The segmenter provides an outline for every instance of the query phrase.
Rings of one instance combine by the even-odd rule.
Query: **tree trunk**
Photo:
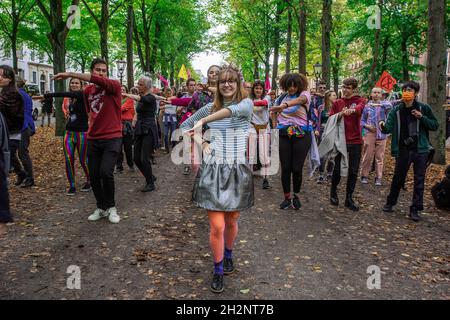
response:
[[[161,26],[158,20],[156,20],[155,25],[155,32],[154,39],[152,47],[151,55],[149,65],[149,72],[153,74],[155,72],[155,68],[157,61],[157,56],[159,44],[159,39],[161,30]]]
[[[446,0],[428,0],[428,46],[427,69],[427,103],[432,107],[433,111],[440,125],[438,131],[431,134],[431,142],[436,151],[434,158],[434,163],[446,165],[445,157],[446,117],[446,112],[443,106],[446,100],[446,62],[447,58],[446,33]]]
[[[173,86],[174,86],[175,80],[174,82],[175,78],[174,80],[175,75],[175,71],[173,58],[171,58],[170,63],[170,85]]]
[[[13,34],[11,41],[12,56],[13,64],[13,68],[16,74],[18,74],[18,64],[17,47],[17,36],[16,34],[15,38]]]
[[[402,34],[401,43],[402,64],[403,76],[403,81],[409,81],[409,72],[408,67],[409,63],[408,58],[408,52],[407,43],[408,37]]]
[[[273,64],[272,79],[272,89],[275,90],[277,89],[278,66],[279,55],[280,39],[280,25],[282,12],[282,8],[279,2],[277,5],[277,11],[275,21],[276,23],[274,33],[274,46],[273,44],[274,50]]]
[[[381,68],[378,70],[380,71],[379,74],[381,74],[386,68],[387,59],[390,42],[389,36],[387,33],[383,41],[382,49],[382,53]]]
[[[65,47],[65,43],[69,30],[66,22],[63,18],[63,0],[54,0],[50,2],[50,8],[49,12],[41,0],[37,0],[37,4],[41,11],[48,21],[51,30],[48,36],[48,38],[51,44],[53,52],[53,64],[54,74],[65,72],[65,58],[66,52]],[[63,136],[65,131],[65,121],[62,109],[62,98],[55,99],[56,127],[55,132],[56,136]],[[65,81],[59,80],[61,81],[55,81],[55,91],[60,92],[65,91]],[[71,5],[79,5],[79,0],[72,0]]]
[[[127,48],[127,85],[129,89],[134,86],[134,68],[133,45],[133,18],[134,20],[133,11],[133,0],[128,0],[127,17],[127,32],[126,36]]]
[[[287,36],[286,55],[286,62],[285,71],[286,73],[290,73],[291,67],[291,58],[292,38],[292,14],[291,7],[289,7],[288,10],[288,17]]]
[[[306,7],[305,0],[299,0],[299,9],[300,11],[298,25],[299,23],[299,46],[298,50],[299,54],[299,72],[305,75],[306,75],[306,28],[307,24],[306,19]]]
[[[260,79],[259,72],[259,67],[258,58],[256,57],[253,58],[254,70],[253,72],[254,80],[259,79]]]
[[[327,88],[330,88],[331,80],[331,47],[330,36],[332,25],[332,17],[331,13],[332,7],[332,0],[323,0],[322,23],[321,22],[322,28],[322,78],[326,83]]]
[[[333,64],[333,75],[334,87],[334,91],[335,91],[337,95],[339,91],[339,78],[340,54],[340,50],[341,46],[342,45],[338,44],[336,46],[335,56],[335,60]]]
[[[377,74],[376,74],[379,58],[380,44],[381,28],[379,29],[375,29],[375,37],[373,51],[373,57],[372,64],[370,70],[370,78],[371,86],[374,86],[377,80]],[[381,11],[383,7],[383,0],[378,0],[378,6],[380,9],[380,19],[382,18],[382,14]]]
[[[109,0],[102,0],[101,18],[99,27],[100,35],[101,54],[102,58],[106,61],[108,66],[109,66],[108,45],[108,35],[109,13]]]

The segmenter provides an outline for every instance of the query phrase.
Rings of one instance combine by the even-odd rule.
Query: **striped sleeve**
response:
[[[183,132],[184,133],[192,129],[196,122],[210,115],[210,111],[212,104],[208,104],[203,107],[196,112],[190,117],[184,121],[180,127],[180,128]]]
[[[227,107],[231,112],[232,113],[231,117],[239,118],[243,118],[250,119],[253,113],[253,104],[252,100],[247,98],[247,99],[242,100],[240,103]]]

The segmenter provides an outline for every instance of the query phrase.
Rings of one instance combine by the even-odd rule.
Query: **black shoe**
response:
[[[386,204],[384,205],[382,210],[385,212],[392,213],[393,211],[393,206],[388,204]]]
[[[211,287],[210,288],[213,293],[222,293],[224,289],[223,280],[223,275],[215,274],[214,273],[213,279],[211,283]]]
[[[295,194],[294,197],[292,201],[293,206],[295,210],[299,210],[301,207],[301,203],[299,199]]]
[[[19,186],[23,184],[22,183],[25,181],[25,177],[23,176],[18,176],[17,180],[15,184],[15,186]]]
[[[157,177],[153,175],[152,176],[153,182],[156,182],[157,181]]]
[[[263,182],[262,188],[264,189],[268,189],[270,188],[269,183],[267,179],[264,179]]]
[[[74,187],[70,187],[66,194],[69,196],[74,196],[76,193],[76,188]]]
[[[26,188],[31,187],[35,185],[34,180],[30,178],[26,178],[28,179],[25,179],[21,186],[21,188]]]
[[[409,217],[412,220],[416,222],[418,222],[422,220],[422,218],[419,214],[417,210],[410,210]]]
[[[118,174],[122,174],[124,170],[123,167],[120,167],[116,168],[116,169],[115,173]]]
[[[233,264],[233,262],[232,258],[224,258],[223,266],[224,274],[227,275],[232,274],[235,270]]]
[[[339,204],[339,200],[338,196],[337,191],[336,189],[332,188],[330,194],[330,203],[335,206],[338,206]]]
[[[87,192],[91,191],[92,188],[89,182],[86,182],[81,189],[82,192]]]
[[[320,175],[317,181],[318,184],[323,184],[325,179],[323,175]]]
[[[158,164],[157,163],[155,158],[152,158],[152,164],[154,165]]]
[[[189,166],[185,166],[184,169],[183,175],[184,174],[185,175],[189,175],[190,173],[190,167]]]
[[[148,184],[140,191],[145,193],[147,192],[150,192],[155,190],[155,185],[153,184]]]
[[[280,209],[284,210],[288,209],[292,207],[292,200],[290,199],[285,199],[280,205]]]
[[[352,196],[347,196],[346,200],[345,201],[345,206],[351,210],[357,212],[355,211],[359,211],[359,206],[353,201]]]

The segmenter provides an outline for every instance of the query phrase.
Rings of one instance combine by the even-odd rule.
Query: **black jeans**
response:
[[[400,155],[396,159],[394,175],[391,185],[390,192],[387,198],[387,204],[393,206],[397,204],[400,191],[404,184],[411,164],[414,164],[413,168],[414,174],[414,189],[411,208],[419,211],[423,211],[423,197],[426,171],[427,167],[428,153],[417,153],[417,151],[411,151],[406,150],[400,151]]]
[[[3,157],[3,153],[0,149],[0,223],[4,223],[11,222],[13,221],[10,210],[9,203],[9,196],[8,191],[6,171],[8,171],[4,169],[5,163]]]
[[[89,140],[88,145],[88,165],[90,176],[92,189],[96,199],[98,208],[105,210],[115,206],[115,195],[114,170],[122,143],[122,138],[114,138],[116,139],[102,140]]]
[[[32,161],[29,154],[30,136],[31,138],[32,130],[28,128],[21,134],[21,140],[19,148],[19,157],[21,161],[26,174],[26,177],[32,180],[34,180]]]
[[[125,153],[126,161],[128,166],[131,168],[135,167],[134,166],[133,159],[133,136],[132,134],[128,134],[123,136],[123,141],[120,152],[118,158],[117,164],[117,168],[123,169],[123,160],[124,156],[123,155],[123,150]]]
[[[144,176],[147,184],[153,183],[152,165],[151,162],[152,155],[154,142],[152,132],[144,135],[136,135],[134,145],[134,161],[136,165]]]
[[[18,151],[20,147],[21,141],[22,140],[14,140],[10,139],[9,141],[9,145],[11,156],[11,164],[14,168],[14,171],[18,177],[23,179],[27,177],[27,176],[24,170],[23,170],[21,162],[19,160],[18,155]]]
[[[350,196],[354,193],[360,164],[362,145],[358,144],[347,144],[347,149],[349,164],[347,181],[346,192],[347,196]],[[336,189],[340,182],[341,178],[340,166],[341,162],[342,155],[338,154],[335,158],[333,175],[332,180],[331,188]]]
[[[311,135],[307,133],[304,137],[300,138],[284,136],[279,136],[279,153],[281,165],[281,175],[283,191],[285,193],[290,193],[291,187],[291,175],[293,182],[293,190],[296,194],[300,192],[302,181],[302,175],[304,163],[311,146]]]

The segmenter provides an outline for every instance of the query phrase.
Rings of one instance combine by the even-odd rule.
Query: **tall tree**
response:
[[[436,163],[445,165],[445,144],[446,128],[444,124],[446,123],[446,113],[443,107],[442,107],[446,100],[446,70],[447,58],[446,13],[448,9],[446,5],[446,0],[428,0],[428,45],[427,68],[427,103],[431,105],[439,123],[441,124],[437,132],[431,136],[432,143],[436,150],[434,161]]]
[[[50,27],[50,31],[47,36],[52,48],[53,55],[52,59],[53,63],[54,74],[66,71],[66,49],[65,44],[67,36],[70,30],[70,26],[68,25],[68,21],[77,11],[72,11],[65,20],[63,14],[65,8],[62,0],[51,0],[48,7],[42,0],[37,0],[37,4],[40,10],[48,22]],[[56,136],[63,136],[65,129],[64,117],[61,106],[63,101],[59,97],[56,101]],[[65,91],[65,81],[55,81],[55,91]],[[79,0],[71,0],[71,6],[79,6]]]
[[[297,14],[298,22],[298,30],[299,36],[298,55],[299,66],[298,68],[299,72],[306,75],[306,34],[307,22],[306,5],[305,0],[299,0],[299,13]]]
[[[322,32],[322,78],[326,83],[327,87],[329,88],[331,83],[331,42],[330,37],[332,25],[332,14],[331,16],[332,8],[332,0],[323,0],[322,16],[321,20]]]
[[[18,39],[19,27],[36,4],[36,0],[5,0],[0,3],[0,30],[7,36],[10,41],[10,45],[12,52],[13,63],[13,67],[16,73],[18,72],[18,59],[17,55]]]
[[[134,68],[133,45],[133,21],[134,17],[133,12],[133,0],[127,0],[127,31],[126,35],[127,51],[127,84],[130,89],[134,85]]]
[[[99,15],[95,11],[95,7],[99,5],[97,0],[94,4],[89,4],[86,0],[82,0],[90,15],[94,20],[98,26],[99,31],[100,35],[100,41],[101,55],[103,59],[105,59],[109,66],[108,38],[109,22],[111,18],[114,14],[123,4],[123,0],[118,0],[114,1],[108,0],[101,0],[101,7]],[[110,5],[112,2],[112,7],[110,11]]]
[[[291,58],[292,38],[292,9],[290,5],[287,10],[288,14],[287,29],[286,51],[286,58],[285,65],[286,63],[285,72],[289,73],[291,69]]]
[[[272,85],[272,89],[275,90],[277,89],[277,82],[279,63],[280,38],[280,27],[281,19],[283,12],[283,7],[281,3],[277,2],[276,6],[277,6],[275,21],[274,34],[274,45],[273,43],[274,49],[273,58]]]

